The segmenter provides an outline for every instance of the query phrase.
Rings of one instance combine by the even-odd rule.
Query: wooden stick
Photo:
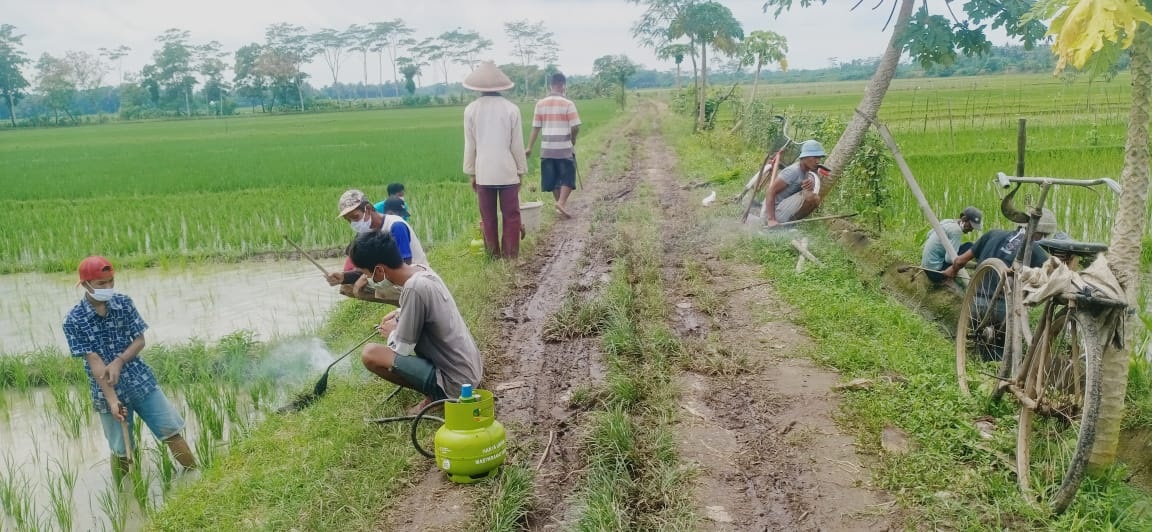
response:
[[[798,257],[795,269],[795,273],[802,273],[804,266],[805,261],[805,257],[801,252]]]
[[[748,285],[737,288],[729,289],[719,292],[718,295],[722,295],[743,290],[750,288],[761,286],[769,283],[772,281],[763,281]]]
[[[781,223],[773,227],[772,229],[791,226],[802,223],[808,222],[847,218],[858,216],[858,213],[850,213],[848,214],[831,215],[811,218],[808,218]]]
[[[315,260],[305,251],[285,234],[286,235],[282,235],[285,240],[289,242],[292,246],[323,273],[325,277],[329,277],[329,272]]]
[[[1026,132],[1026,118],[1018,118],[1018,125],[1017,148],[1017,154],[1016,177],[1024,177],[1027,139]]]
[[[131,438],[126,420],[121,420],[120,422],[122,429],[122,433],[124,441],[126,453],[126,461],[130,470],[133,462],[133,458]]]
[[[955,261],[957,253],[935,214],[926,199],[903,155],[886,125],[865,115],[857,109],[856,113],[866,118],[876,129],[882,139],[892,153],[905,180],[917,201],[921,209],[944,248],[949,261]]]
[[[550,431],[549,436],[549,440],[537,464],[536,463],[535,471],[539,471],[548,455],[551,447],[553,443],[555,435],[555,431]]]

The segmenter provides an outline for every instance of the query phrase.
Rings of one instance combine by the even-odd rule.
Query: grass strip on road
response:
[[[597,406],[591,413],[585,444],[586,471],[577,496],[576,530],[691,530],[698,521],[691,499],[692,473],[678,458],[673,433],[677,412],[674,377],[678,372],[682,349],[677,339],[665,324],[665,295],[660,270],[663,259],[659,224],[652,191],[642,184],[626,204],[601,207],[602,224],[612,224],[609,240],[614,261],[612,277],[597,307],[609,309],[602,340],[607,372],[605,386],[592,392]]]

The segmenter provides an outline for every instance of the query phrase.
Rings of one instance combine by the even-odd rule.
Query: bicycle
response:
[[[1109,178],[1089,180],[1011,177],[999,172],[996,180],[1001,187],[1017,186],[1002,200],[1001,211],[1013,222],[1026,224],[1024,244],[1009,268],[997,257],[980,262],[967,288],[959,314],[956,345],[956,371],[962,395],[972,397],[968,382],[974,378],[995,383],[990,395],[995,402],[1008,392],[1020,403],[1016,442],[1016,476],[1021,492],[1031,496],[1034,476],[1055,513],[1063,512],[1072,501],[1083,479],[1090,451],[1095,440],[1100,404],[1101,352],[1118,329],[1128,305],[1122,300],[1101,296],[1085,283],[1079,291],[1063,290],[1029,302],[1041,309],[1035,330],[1031,331],[1020,276],[1031,259],[1032,239],[1050,188],[1055,185],[1091,187],[1103,184],[1118,194],[1121,187]],[[1078,262],[1093,261],[1108,248],[1103,244],[1046,238],[1036,243],[1074,269]],[[1025,182],[1041,186],[1038,204],[1026,212],[1017,211],[1011,203],[1014,195]],[[1033,450],[1038,450],[1049,460],[1033,460]],[[994,364],[999,366],[995,374],[988,372]]]
[[[774,180],[780,167],[780,162],[784,151],[795,142],[787,131],[789,123],[786,117],[782,115],[777,115],[772,118],[778,123],[777,130],[781,140],[776,142],[777,147],[768,151],[758,171],[745,186],[741,193],[731,200],[735,203],[741,203],[745,195],[751,192],[751,197],[741,217],[741,223],[746,223],[754,205],[757,194]],[[769,170],[766,174],[765,170]]]

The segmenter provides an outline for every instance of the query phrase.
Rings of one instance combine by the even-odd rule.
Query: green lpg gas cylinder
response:
[[[457,483],[472,483],[494,474],[498,467],[504,463],[506,452],[506,438],[504,426],[494,418],[494,397],[490,391],[477,389],[474,395],[471,385],[465,384],[458,402],[445,403],[445,424],[434,434],[435,456],[437,465],[448,474],[450,480]]]

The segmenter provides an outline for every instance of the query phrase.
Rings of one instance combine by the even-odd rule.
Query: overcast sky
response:
[[[170,27],[189,30],[194,44],[217,40],[230,52],[248,43],[264,41],[264,28],[279,21],[300,25],[312,31],[324,28],[344,29],[351,25],[402,17],[415,30],[417,39],[458,28],[475,30],[495,44],[482,58],[504,63],[515,62],[502,23],[518,19],[543,20],[560,45],[559,67],[568,74],[590,74],[593,60],[605,54],[625,54],[649,68],[672,69],[672,63],[658,61],[650,51],[635,44],[630,30],[643,8],[621,0],[252,0],[37,0],[24,3],[22,9],[6,9],[4,21],[25,35],[24,50],[33,61],[44,52],[59,56],[68,50],[94,51],[126,44],[133,52],[123,60],[123,72],[138,72],[157,47],[154,38]],[[852,13],[850,0],[835,0],[826,5],[794,10],[777,19],[761,11],[762,1],[730,0],[721,2],[730,7],[747,32],[766,29],[785,35],[790,47],[788,58],[792,68],[818,68],[827,66],[832,56],[844,60],[880,55],[888,36],[880,31],[888,15],[889,1],[879,11],[870,11],[871,1]],[[360,55],[356,54],[345,60],[340,72],[340,80],[353,83],[363,78]],[[316,86],[331,84],[331,74],[320,57],[306,69]],[[375,60],[369,56],[369,82],[377,79]],[[459,66],[448,73],[453,82],[464,76]],[[392,71],[385,58],[386,81]],[[424,83],[429,83],[429,71],[425,68]],[[113,70],[109,82],[118,74]]]

